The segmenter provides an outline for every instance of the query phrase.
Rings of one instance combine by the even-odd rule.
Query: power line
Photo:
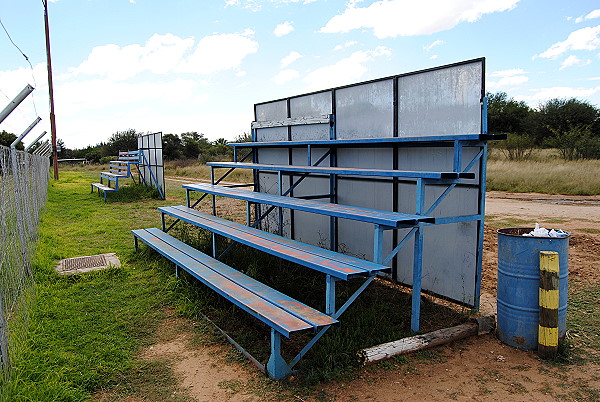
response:
[[[25,59],[29,65],[30,66],[32,79],[34,83],[34,88],[36,88],[37,84],[35,79],[33,66],[28,57],[13,40],[11,36],[6,28],[3,23],[1,17],[0,19],[0,24],[2,27],[8,38],[13,45],[21,54]],[[33,104],[35,114],[38,115],[34,96],[32,95],[31,99]]]

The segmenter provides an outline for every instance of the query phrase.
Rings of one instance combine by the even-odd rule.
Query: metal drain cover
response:
[[[59,261],[56,271],[62,275],[68,275],[78,273],[82,273],[104,269],[110,266],[118,267],[121,265],[119,260],[115,253],[108,253],[104,254],[70,258]]]

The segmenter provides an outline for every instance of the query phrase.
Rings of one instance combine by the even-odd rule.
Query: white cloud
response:
[[[562,70],[566,68],[579,65],[579,66],[590,65],[592,61],[588,59],[589,60],[583,60],[579,59],[576,55],[571,55],[564,60],[559,69],[560,70]]]
[[[321,67],[309,73],[303,80],[308,84],[308,89],[329,88],[346,84],[359,80],[368,71],[366,64],[378,57],[391,55],[391,50],[384,46],[380,46],[370,51],[358,51],[332,65]]]
[[[171,34],[160,35],[155,34],[143,45],[135,44],[122,47],[112,44],[94,47],[87,59],[77,67],[69,69],[70,75],[97,75],[113,81],[126,80],[144,72],[150,72],[156,74],[163,74],[177,72],[207,74],[239,67],[244,58],[258,50],[258,43],[251,39],[253,31],[247,29],[244,33],[224,34],[217,34],[201,38],[192,53],[188,55],[195,45],[192,37],[183,39]]]
[[[279,85],[284,84],[284,83],[299,77],[299,75],[300,75],[298,71],[294,69],[287,69],[280,71],[273,79],[274,82]]]
[[[600,25],[593,27],[588,27],[580,29],[571,33],[565,41],[557,42],[545,51],[533,57],[534,59],[540,57],[540,58],[555,59],[567,51],[576,50],[594,50],[600,48]]]
[[[237,6],[254,11],[259,11],[264,3],[269,3],[277,5],[281,4],[300,3],[304,4],[308,4],[318,1],[316,0],[225,0],[225,7],[233,6]]]
[[[375,36],[380,39],[401,36],[427,35],[450,29],[462,22],[475,22],[485,14],[509,10],[515,7],[520,0],[459,0],[455,1],[441,0],[425,0],[414,2],[399,0],[381,0],[362,8],[356,7],[357,2],[351,2],[343,13],[331,18],[320,31],[324,33],[345,33],[355,29],[367,28],[373,30]]]
[[[297,60],[303,57],[299,52],[295,51],[291,51],[289,54],[280,61],[280,66],[283,68],[288,66]]]
[[[598,18],[600,17],[600,9],[596,9],[587,14],[588,15],[577,17],[574,22],[579,23],[585,21],[583,20],[588,20]]]
[[[273,32],[275,36],[280,37],[287,35],[294,31],[293,22],[285,21],[284,23],[278,24],[275,28]]]
[[[436,55],[431,55],[433,56],[429,56],[431,57],[428,59],[433,60],[434,60],[438,58],[440,56]]]
[[[490,73],[491,78],[492,77],[505,77],[519,75],[526,74],[526,72],[522,69],[509,69],[507,70],[501,70]]]
[[[155,34],[143,45],[134,44],[122,47],[112,44],[100,46],[93,48],[87,59],[77,67],[69,70],[73,74],[98,75],[113,80],[124,80],[145,71],[149,71],[158,74],[163,74],[174,70],[181,61],[184,55],[194,44],[193,38],[183,39],[171,34],[161,35]]]
[[[489,74],[490,77],[497,78],[497,80],[488,80],[486,84],[487,89],[492,90],[498,90],[502,89],[513,88],[526,83],[529,79],[526,75],[527,73],[522,69],[509,69],[507,70],[502,70],[493,72]]]
[[[600,93],[600,86],[592,88],[557,87],[541,88],[532,90],[533,94],[529,95],[521,95],[515,96],[515,100],[524,101],[530,104],[533,104],[557,98],[574,98],[585,99],[595,94]]]
[[[188,102],[192,99],[193,90],[197,85],[196,81],[179,79],[168,81],[159,81],[135,83],[117,82],[104,79],[95,79],[91,80],[66,82],[56,87],[57,110],[61,110],[61,116],[69,117],[78,115],[81,111],[97,110],[111,106],[116,106],[151,100],[158,100],[162,102],[174,104]]]
[[[437,46],[444,44],[444,41],[440,40],[437,40],[428,45],[423,47],[424,50],[428,52],[434,47]]]
[[[350,47],[355,45],[359,43],[356,41],[346,41],[344,44],[336,45],[333,50],[336,51],[342,50],[342,49]]]
[[[226,34],[219,34],[203,37],[199,42],[194,52],[182,63],[174,71],[181,72],[204,74],[209,74],[225,70],[234,69],[240,66],[243,59],[249,55],[257,52],[259,47],[258,43],[250,38],[255,33],[251,30],[247,30],[242,33]]]

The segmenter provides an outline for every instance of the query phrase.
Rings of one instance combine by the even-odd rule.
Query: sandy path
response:
[[[488,192],[486,195],[486,215],[497,216],[510,216],[524,218],[528,218],[534,221],[543,221],[552,218],[566,219],[572,221],[591,221],[596,223],[600,223],[600,196],[571,196],[549,195],[528,193],[526,194],[519,194],[500,192]]]

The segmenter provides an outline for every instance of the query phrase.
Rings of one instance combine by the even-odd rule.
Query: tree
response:
[[[509,98],[505,92],[499,92],[495,93],[487,93],[488,103],[488,128],[491,133],[522,134],[527,133],[528,124],[532,110],[524,101],[517,101],[513,98]]]
[[[8,147],[15,141],[17,137],[15,134],[9,133],[4,130],[3,129],[0,133],[0,145],[2,145]],[[24,150],[24,146],[21,141],[20,142],[16,144],[16,149],[20,150]]]
[[[210,153],[215,156],[220,155],[228,155],[232,152],[230,148],[227,144],[228,144],[228,141],[224,138],[218,138],[218,139],[214,141],[212,146],[210,150]]]
[[[135,129],[130,129],[112,134],[106,145],[106,151],[107,155],[117,156],[119,151],[138,150],[138,145],[137,138],[139,135]]]
[[[552,99],[542,104],[540,104],[535,115],[535,127],[533,133],[539,145],[557,133],[567,133],[573,130],[577,131],[582,127],[588,127],[591,137],[600,137],[600,110],[586,101],[582,101],[575,98],[569,99]]]
[[[60,151],[58,151],[58,156],[61,158],[74,158],[74,151],[66,147],[63,140],[59,138],[58,140],[57,138],[57,148],[60,148]]]
[[[163,154],[166,160],[172,160],[179,159],[183,154],[183,143],[179,136],[175,134],[166,134],[162,136],[163,144]]]
[[[196,132],[186,132],[181,134],[181,138],[183,143],[183,153],[185,157],[192,158],[196,159],[202,151],[210,147],[209,141],[205,138],[204,134]]]
[[[585,159],[596,159],[600,158],[600,138],[592,136],[590,126],[579,125],[570,127],[567,131],[554,130],[553,135],[546,140],[547,145],[551,146],[558,149],[562,157],[567,160]]]

